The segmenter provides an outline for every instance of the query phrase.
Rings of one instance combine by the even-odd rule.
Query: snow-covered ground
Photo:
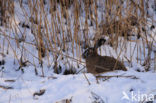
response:
[[[72,103],[140,103],[140,101],[144,101],[144,103],[148,101],[153,101],[153,99],[156,94],[156,74],[151,72],[137,72],[131,69],[134,69],[132,68],[128,68],[130,69],[126,72],[117,71],[110,73],[103,74],[102,76],[114,76],[118,75],[118,77],[114,77],[108,78],[109,77],[104,77],[98,80],[99,84],[93,75],[88,73],[86,74],[64,75],[60,75],[52,74],[49,76],[42,78],[44,77],[38,77],[34,75],[34,71],[31,69],[34,67],[25,68],[27,69],[24,74],[16,73],[13,68],[9,65],[5,66],[5,68],[9,68],[10,71],[5,72],[6,70],[3,73],[3,75],[1,71],[1,76],[0,81],[1,85],[9,86],[13,88],[11,89],[0,89],[0,103],[54,103],[57,101],[61,101],[64,99],[71,99]],[[40,91],[41,90],[45,90],[44,94],[40,96],[34,95],[34,93],[36,93]],[[88,79],[90,83],[90,86],[89,84],[85,77],[85,75]],[[125,96],[126,94],[129,98],[124,98]],[[15,80],[13,81],[7,81],[9,80]],[[48,72],[51,70],[47,71]],[[97,101],[102,101],[100,102]]]
[[[18,61],[15,58],[15,52],[12,50],[16,50],[17,58],[21,58],[21,48],[23,44],[26,50],[32,53],[32,55],[28,54],[24,57],[30,61],[34,61],[35,65],[39,61],[31,56],[38,57],[36,48],[27,43],[21,43],[19,48],[15,47],[16,43],[14,40],[10,39],[8,43],[6,37],[0,35],[0,45],[1,43],[0,52],[0,103],[62,103],[122,103],[156,103],[156,68],[154,68],[154,51],[151,52],[151,64],[150,71],[145,72],[144,67],[142,65],[145,59],[144,57],[143,42],[140,40],[138,44],[134,42],[126,42],[127,50],[121,53],[120,60],[126,61],[125,55],[129,60],[133,54],[133,56],[131,64],[124,62],[126,67],[129,71],[115,71],[108,73],[100,74],[101,78],[99,78],[97,82],[95,75],[89,73],[69,74],[71,75],[55,74],[53,71],[53,63],[50,67],[48,64],[48,61],[45,57],[44,60],[43,69],[45,77],[42,77],[42,68],[39,64],[35,66],[30,63],[25,67],[21,67],[25,70],[22,74],[21,70],[17,71],[19,67]],[[16,0],[15,3],[15,19],[12,23],[12,27],[22,22],[26,22],[25,17],[22,10]],[[102,55],[108,55],[117,58],[120,52],[120,48],[116,51],[108,45],[104,45],[99,49],[98,53]],[[26,34],[26,42],[30,42],[33,43],[34,37],[31,33],[31,29],[24,29],[19,26],[21,31],[16,31],[19,37],[24,33]],[[153,49],[156,49],[156,28],[149,32],[148,40],[153,41]],[[16,34],[14,30],[10,31],[3,27],[0,27],[0,33],[5,33],[9,36],[15,38]],[[73,63],[73,67],[79,70],[83,68],[84,62],[78,69],[77,63],[69,59],[69,62]],[[156,13],[151,7],[150,14],[156,19]],[[69,66],[63,66],[67,63],[60,59],[60,65],[65,68]],[[133,52],[133,49],[139,46],[139,57],[137,49]],[[35,68],[38,72],[38,75],[35,75]],[[146,54],[149,48],[145,48],[145,52]],[[69,53],[70,56],[72,56],[72,49]],[[49,61],[53,61],[52,55]],[[27,8],[26,3],[23,7]],[[85,19],[82,15],[82,21]],[[12,46],[13,47],[8,47],[8,44]],[[30,15],[28,9],[27,13]],[[91,29],[90,33],[93,33]],[[71,45],[69,42],[69,48]],[[5,39],[7,41],[2,41]],[[153,0],[150,2],[154,2]],[[139,63],[137,63],[139,59]],[[89,28],[92,29],[92,27]]]

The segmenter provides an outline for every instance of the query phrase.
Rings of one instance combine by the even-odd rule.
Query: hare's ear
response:
[[[96,49],[101,46],[107,41],[105,40],[107,39],[101,38],[97,40],[94,46],[95,50]]]
[[[86,50],[85,50],[82,55],[82,59],[83,57],[84,59],[88,56],[88,52],[90,51]]]

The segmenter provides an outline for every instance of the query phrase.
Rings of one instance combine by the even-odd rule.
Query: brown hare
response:
[[[105,41],[105,39],[102,39],[98,40],[98,41],[93,48],[88,48],[82,55],[82,56],[86,61],[87,72],[90,73],[96,74],[101,73],[107,72],[115,70],[122,70],[127,71],[126,67],[118,60],[112,57],[108,56],[100,56],[97,52],[97,48],[102,45]]]

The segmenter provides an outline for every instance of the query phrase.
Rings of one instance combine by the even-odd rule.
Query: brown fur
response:
[[[123,63],[122,63],[118,60],[112,57],[106,56],[102,56],[98,55],[96,49],[92,48],[87,49],[83,54],[83,57],[86,61],[87,72],[95,74],[100,73],[112,71],[116,70],[120,70],[127,71],[127,70]]]

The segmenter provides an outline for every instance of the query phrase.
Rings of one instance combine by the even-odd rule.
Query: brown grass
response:
[[[148,43],[148,41],[142,28],[146,28],[145,27],[147,23],[146,17],[147,19],[147,15],[145,11],[147,7],[143,4],[145,0],[128,0],[124,5],[122,0],[100,0],[102,1],[92,0],[50,0],[46,6],[43,0],[35,0],[28,2],[28,6],[29,10],[27,10],[22,4],[23,0],[19,0],[21,8],[24,14],[26,19],[32,26],[30,28],[35,39],[34,43],[29,42],[25,41],[21,41],[37,48],[38,52],[38,57],[36,57],[29,51],[24,46],[21,48],[24,48],[26,53],[30,54],[33,58],[37,58],[41,65],[45,56],[48,61],[48,65],[51,65],[54,61],[54,69],[58,69],[58,61],[61,60],[57,57],[60,56],[70,59],[76,60],[77,64],[81,64],[81,50],[83,44],[86,48],[88,44],[91,45],[91,41],[95,41],[100,38],[104,36],[108,36],[111,44],[116,51],[118,46],[122,44],[122,51],[126,51],[127,48],[125,44],[128,40],[128,36],[132,35],[132,30],[137,27],[136,36],[142,38],[143,43]],[[3,24],[7,16],[11,16],[15,15],[14,12],[14,6],[13,1],[7,0],[1,0],[0,2],[1,8],[0,6],[1,14],[1,23]],[[7,35],[3,34],[5,38],[5,42],[7,42],[8,46],[12,48],[14,54],[16,59],[19,60],[18,55],[17,57],[16,51],[13,47],[9,42],[10,39],[15,40],[18,48],[20,49],[18,39],[19,33],[15,32],[16,37],[12,38]],[[132,62],[133,53],[137,48],[137,58],[142,56],[140,54],[142,52],[137,41],[130,41],[136,43],[136,47],[131,49],[131,58],[127,58],[128,62]],[[99,22],[98,13],[98,3],[100,3],[104,11],[102,13],[101,22]],[[90,25],[95,29],[94,38],[89,38],[90,34]],[[73,56],[72,57],[67,54],[71,48]],[[50,61],[50,52],[55,60]],[[81,18],[83,14],[85,14],[85,18],[84,23]],[[16,27],[10,27],[16,31],[21,29]],[[120,36],[124,37],[124,41],[119,41]],[[74,58],[80,57],[79,61]],[[34,61],[29,61],[35,65]],[[28,11],[30,12],[30,16],[28,16]],[[3,10],[3,6],[7,11]],[[49,7],[48,12],[47,10],[47,6]],[[68,10],[72,7],[71,11]],[[5,45],[1,45],[0,47],[2,47]],[[144,53],[145,51],[145,45],[144,47]],[[8,22],[4,24],[9,24]],[[71,43],[71,46],[68,44]],[[5,5],[10,4],[7,6]],[[57,8],[60,7],[60,9]],[[137,13],[140,12],[140,14]]]

